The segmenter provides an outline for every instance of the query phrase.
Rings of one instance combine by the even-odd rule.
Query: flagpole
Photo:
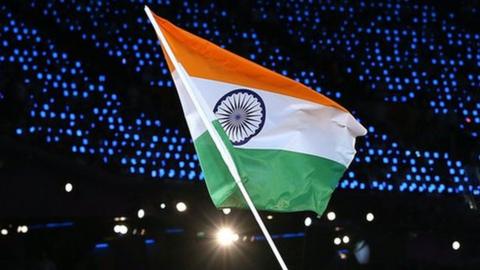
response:
[[[176,58],[160,28],[157,24],[153,15],[148,6],[145,6],[145,11],[153,26],[162,45],[175,68],[179,77],[191,99],[202,121],[213,140],[240,191],[267,241],[279,264],[283,270],[289,270],[271,237],[256,208],[241,180],[240,175],[231,155],[212,123],[216,118],[210,110],[206,110],[203,108],[208,108],[205,101],[202,97],[197,95],[198,91],[181,64],[176,59]]]

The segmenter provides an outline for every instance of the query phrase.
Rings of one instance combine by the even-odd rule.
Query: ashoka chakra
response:
[[[260,96],[251,90],[243,89],[238,89],[230,92],[223,96],[217,103],[214,108],[214,113],[225,131],[229,137],[230,141],[235,145],[241,145],[246,143],[253,137],[259,133],[264,124],[266,112],[264,103]]]

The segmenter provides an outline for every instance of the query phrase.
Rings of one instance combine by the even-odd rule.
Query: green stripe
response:
[[[234,148],[218,122],[214,121],[214,125],[232,154],[244,184],[257,209],[284,212],[290,212],[310,210],[321,215],[325,209],[332,193],[340,178],[346,170],[345,166],[331,160],[316,156],[281,150],[247,149]],[[245,208],[246,204],[241,194],[214,144],[209,134],[205,131],[194,143],[205,178],[208,190],[216,207],[234,207]]]

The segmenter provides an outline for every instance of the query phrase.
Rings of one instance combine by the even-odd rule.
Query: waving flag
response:
[[[242,181],[256,208],[266,210],[288,212],[310,210],[322,214],[340,178],[355,156],[355,137],[367,134],[365,128],[344,108],[330,99],[312,90],[300,83],[278,74],[175,26],[166,20],[154,15],[150,18],[156,29],[160,29],[177,62],[182,66],[183,80],[166,52],[165,55],[177,89],[186,119],[205,178],[208,190],[216,207],[246,207],[245,201],[220,153],[200,116],[199,112],[185,86],[185,75],[188,79],[188,84],[194,86],[195,93],[202,101],[202,109],[208,112],[209,118],[232,157]]]

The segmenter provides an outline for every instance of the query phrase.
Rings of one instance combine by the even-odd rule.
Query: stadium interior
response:
[[[171,77],[155,33],[143,9],[146,4],[156,13],[180,27],[268,68],[298,81],[344,105],[369,131],[357,141],[357,156],[339,183],[325,214],[319,218],[310,212],[290,213],[261,213],[290,269],[480,269],[480,213],[478,209],[480,188],[480,1],[332,0],[239,1],[155,0],[40,0],[1,0],[0,8],[0,269],[278,269],[276,262],[249,210],[216,210],[207,193],[203,176]],[[221,247],[216,232],[225,226],[236,232],[229,248]]]

